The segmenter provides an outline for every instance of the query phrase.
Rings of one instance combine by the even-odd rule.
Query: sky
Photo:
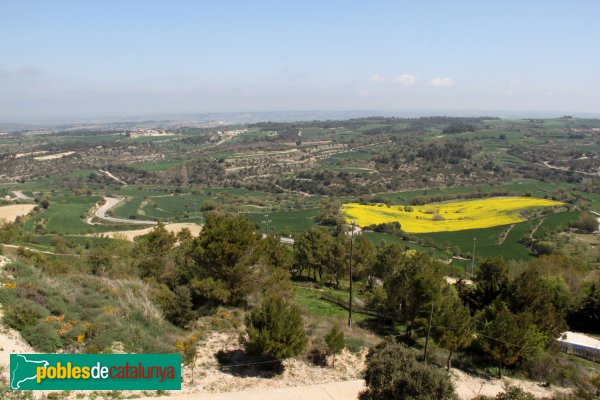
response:
[[[415,111],[446,110],[448,114],[470,111],[566,114],[600,114],[600,1],[510,1],[399,1],[320,0],[238,1],[132,1],[59,1],[0,0],[0,120],[13,122],[51,118],[226,112],[329,110]]]

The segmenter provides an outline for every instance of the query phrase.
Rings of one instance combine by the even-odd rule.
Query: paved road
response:
[[[308,386],[245,390],[245,391],[222,393],[205,393],[183,394],[174,394],[164,397],[151,397],[136,399],[139,400],[245,400],[354,400],[358,398],[358,394],[364,389],[364,380],[353,380],[349,381],[328,383]]]
[[[158,223],[155,221],[134,220],[128,219],[116,218],[107,216],[106,213],[124,199],[123,197],[116,198],[104,196],[105,204],[102,206],[95,212],[95,216],[106,221],[116,223],[123,223],[135,225],[155,225]]]

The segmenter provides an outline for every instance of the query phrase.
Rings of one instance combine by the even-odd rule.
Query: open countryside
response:
[[[388,1],[338,2],[88,0],[84,2],[0,1],[0,386],[0,400],[600,400],[600,104],[599,1],[443,2]],[[126,379],[106,383],[120,390],[68,390],[80,365],[48,366],[55,354],[74,360],[98,358],[97,373],[103,376],[111,363],[144,355],[173,363],[171,367],[130,364],[117,368]],[[161,374],[161,381],[133,375],[143,371]],[[39,380],[26,372],[39,367]]]

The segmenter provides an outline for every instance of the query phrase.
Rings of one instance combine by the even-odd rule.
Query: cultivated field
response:
[[[147,228],[134,230],[122,231],[117,231],[105,232],[100,234],[101,237],[114,238],[125,238],[128,240],[133,241],[136,237],[141,236],[147,234],[152,231],[155,227],[151,227]],[[202,228],[200,225],[192,223],[175,223],[171,224],[167,224],[164,226],[167,231],[177,234],[184,229],[189,229],[193,236],[198,236]],[[98,236],[95,233],[94,236]]]
[[[16,205],[0,206],[0,221],[3,220],[9,222],[14,222],[17,217],[22,216],[27,214],[37,206],[34,204],[14,204]]]
[[[474,229],[479,229],[512,224],[522,222],[526,220],[519,214],[526,209],[543,207],[556,207],[564,204],[560,202],[544,199],[525,197],[498,197],[485,199],[440,203],[434,203],[411,207],[404,206],[368,205],[353,203],[347,203],[342,206],[342,212],[348,221],[353,220],[361,227],[370,225],[394,222],[399,222],[403,230],[410,233],[425,233]]]

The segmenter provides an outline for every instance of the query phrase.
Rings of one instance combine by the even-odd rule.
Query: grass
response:
[[[150,302],[148,286],[140,280],[114,280],[79,274],[71,267],[71,273],[61,275],[61,279],[56,279],[43,271],[48,260],[44,257],[36,261],[36,269],[28,264],[32,261],[26,260],[12,264],[10,273],[15,277],[16,288],[0,288],[0,300],[7,312],[4,320],[8,325],[20,330],[25,340],[36,349],[45,352],[54,352],[60,348],[77,346],[83,352],[99,352],[110,347],[117,341],[123,343],[127,352],[160,353],[174,351],[174,346],[168,343],[179,335],[180,330],[165,322],[159,310]],[[35,302],[29,298],[36,298]]]
[[[270,222],[270,229],[274,228],[276,232],[289,231],[290,234],[296,234],[308,230],[315,225],[314,218],[319,214],[320,210],[316,208],[312,209],[272,212],[268,213]],[[259,213],[249,213],[248,216],[251,222],[255,223],[263,229],[265,228],[263,221],[265,220],[265,212]]]
[[[128,218],[133,215],[137,215],[138,210],[141,204],[145,200],[141,197],[137,197],[122,201],[117,207],[112,210],[112,214],[116,217],[124,218]]]
[[[307,310],[306,311],[315,316],[325,317],[346,318],[348,317],[348,311],[340,306],[331,302],[329,302],[320,298],[322,291],[320,290],[296,285],[294,289],[295,302]],[[353,313],[353,318],[357,321],[363,321],[371,317],[364,314],[357,313]],[[344,293],[340,292],[339,296],[344,295]],[[327,294],[331,295],[330,290]]]
[[[450,232],[443,232],[423,234],[418,236],[430,238],[436,243],[446,245],[449,247],[454,246],[458,247],[463,255],[471,255],[473,251],[474,238],[476,238],[476,258],[489,258],[499,256],[506,258],[525,260],[531,258],[528,249],[519,243],[518,241],[532,224],[531,220],[514,225],[506,239],[502,244],[498,244],[498,239],[505,230],[508,229],[509,225],[480,229]]]
[[[78,234],[86,232],[90,230],[96,230],[101,227],[94,227],[85,223],[81,218],[100,198],[95,196],[70,197],[69,201],[59,202],[61,203],[51,201],[49,208],[41,212],[25,224],[26,228],[31,231],[35,230],[36,223],[40,220],[45,220],[45,231],[49,233]]]
[[[402,229],[410,233],[426,233],[486,228],[522,222],[523,218],[518,215],[519,211],[531,208],[560,206],[562,203],[550,200],[527,197],[498,197],[473,200],[426,204],[421,206],[414,206],[410,210],[400,206],[370,205],[363,205],[355,203],[347,203],[342,206],[342,212],[348,220],[356,220],[357,224],[364,227],[369,225],[393,222],[400,222]]]
[[[185,164],[189,160],[167,160],[163,161],[153,162],[148,162],[129,165],[133,168],[144,171],[166,171],[181,165]]]
[[[546,217],[541,225],[539,226],[534,235],[534,239],[539,239],[543,237],[546,233],[553,232],[560,229],[567,229],[570,223],[577,220],[582,212],[576,211],[569,211],[567,212],[559,213],[550,215]]]

